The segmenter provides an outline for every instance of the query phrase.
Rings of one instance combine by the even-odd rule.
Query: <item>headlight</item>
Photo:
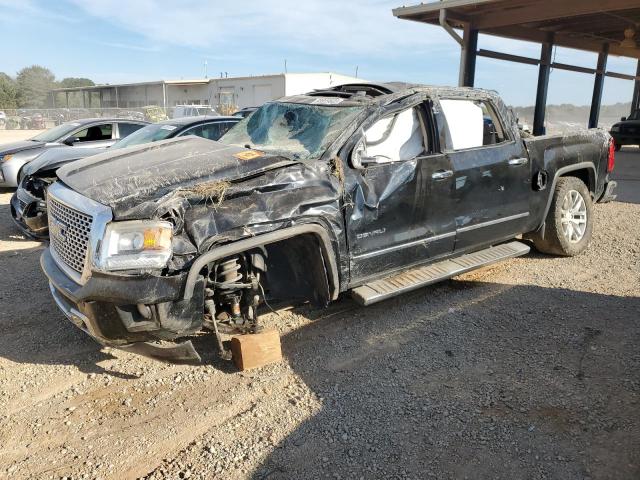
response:
[[[157,269],[162,268],[166,265],[172,254],[172,224],[164,221],[124,221],[108,223],[100,249],[98,260],[99,268],[110,271],[144,269]]]
[[[611,132],[618,133],[620,132],[620,126],[614,126],[611,128]]]

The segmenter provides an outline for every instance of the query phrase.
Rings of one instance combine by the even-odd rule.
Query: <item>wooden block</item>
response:
[[[238,369],[243,370],[251,369],[278,362],[282,360],[280,337],[277,330],[269,330],[254,334],[250,334],[234,336],[231,340],[231,348],[233,355],[233,359]]]

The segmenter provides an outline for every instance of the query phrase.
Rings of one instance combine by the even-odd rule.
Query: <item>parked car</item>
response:
[[[218,116],[219,114],[214,108],[208,105],[178,105],[174,107],[172,118],[178,118],[194,116]]]
[[[246,118],[258,109],[258,107],[246,107],[244,108],[239,110],[234,113],[233,112],[233,116],[237,116],[242,118]]]
[[[622,117],[620,122],[613,125],[610,133],[615,142],[615,149],[619,151],[623,145],[640,145],[640,110],[636,110],[628,117]]]
[[[146,125],[146,122],[111,119],[99,119],[95,118],[64,123],[43,132],[30,139],[12,143],[0,145],[0,187],[17,187],[22,169],[30,161],[48,149],[56,147],[69,146],[76,148],[105,148],[113,144],[119,139]]]
[[[40,239],[48,237],[46,194],[46,188],[57,180],[56,173],[61,166],[79,159],[102,153],[104,149],[89,148],[81,149],[70,147],[63,147],[46,151],[25,166],[21,183],[11,199],[11,214],[17,226],[26,234],[31,237]],[[111,146],[110,151],[170,138],[190,135],[194,135],[212,140],[216,140],[241,120],[235,117],[208,117],[198,116],[166,121],[154,124],[149,124]]]
[[[527,253],[530,246],[513,238],[524,234],[541,252],[569,256],[584,252],[591,238],[594,221],[593,202],[610,200],[615,184],[609,178],[615,159],[610,134],[597,129],[569,134],[522,139],[515,118],[496,94],[485,90],[384,84],[352,84],[268,102],[214,143],[195,138],[177,138],[118,152],[108,152],[61,167],[58,181],[48,188],[50,244],[40,260],[58,306],[73,323],[103,344],[164,359],[197,361],[200,357],[190,341],[159,347],[154,340],[175,342],[206,327],[216,332],[221,353],[226,354],[220,336],[225,331],[257,332],[259,313],[272,301],[310,301],[323,306],[347,291],[364,306],[495,262]],[[486,115],[493,120],[487,129]]]

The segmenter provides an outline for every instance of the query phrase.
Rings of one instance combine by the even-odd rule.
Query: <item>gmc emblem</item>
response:
[[[49,226],[50,234],[54,236],[64,243],[66,240],[67,225],[54,218],[50,216]]]

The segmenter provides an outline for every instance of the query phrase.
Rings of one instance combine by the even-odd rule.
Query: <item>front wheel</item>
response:
[[[556,184],[550,209],[545,220],[544,235],[535,234],[531,237],[537,250],[545,253],[564,256],[574,256],[583,252],[587,247],[592,236],[593,228],[593,204],[589,190],[581,180],[575,177],[561,177]]]

